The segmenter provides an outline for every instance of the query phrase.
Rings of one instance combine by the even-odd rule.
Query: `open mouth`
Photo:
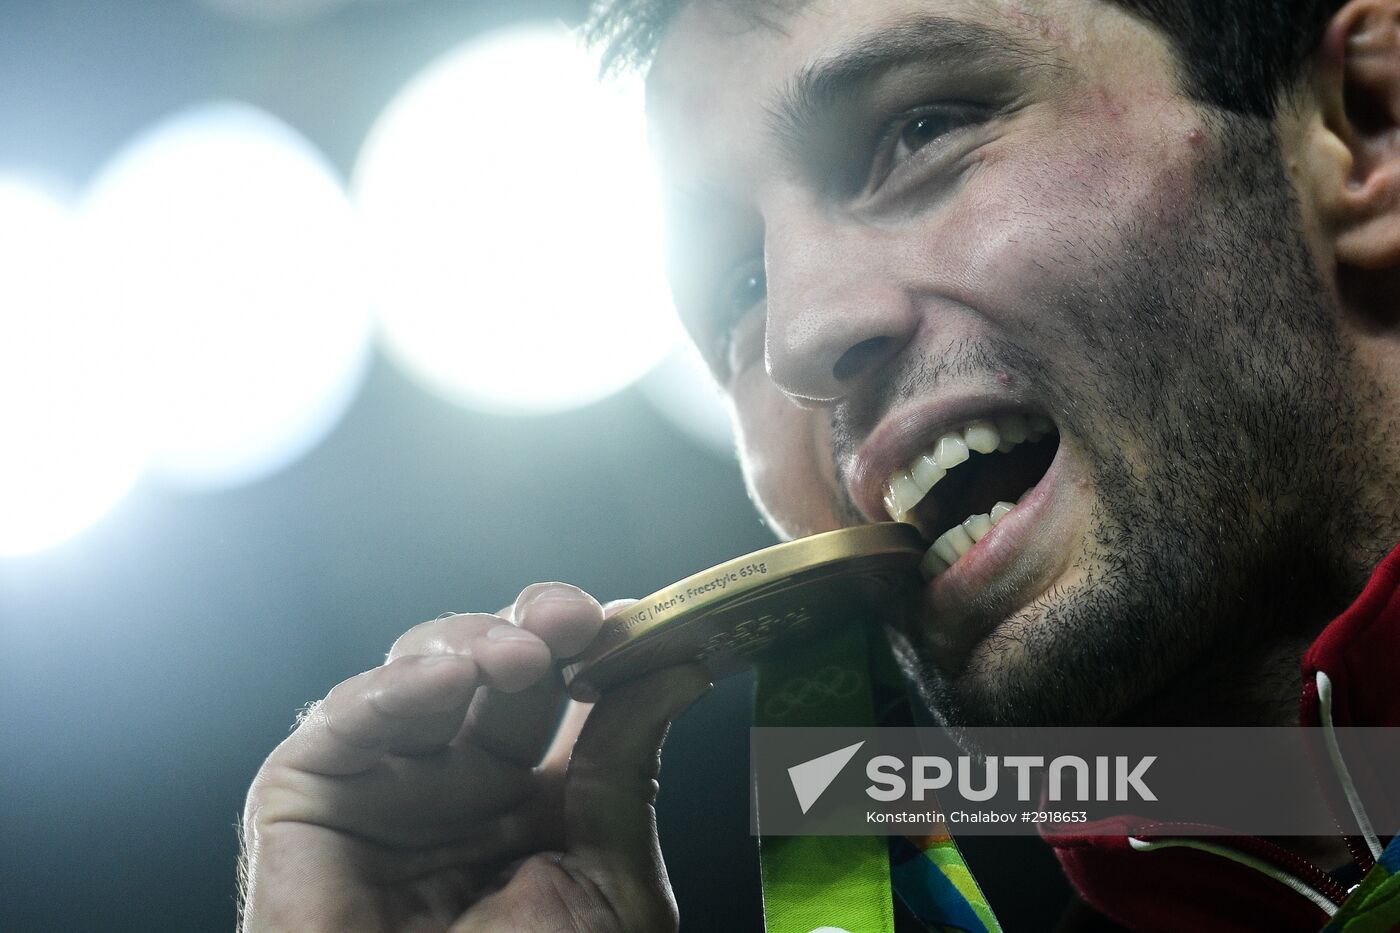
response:
[[[914,524],[932,544],[920,566],[926,579],[930,580],[952,567],[1016,507],[1020,499],[1039,483],[1049,469],[1059,445],[1059,433],[1053,422],[1043,415],[1010,414],[970,422],[939,437],[927,450],[889,477],[883,489],[885,509],[893,520]]]

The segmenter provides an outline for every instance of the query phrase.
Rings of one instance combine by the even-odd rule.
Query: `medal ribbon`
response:
[[[951,837],[944,835],[917,837],[850,836],[762,837],[762,808],[759,800],[760,860],[766,933],[895,933],[893,892],[926,930],[999,933],[1001,929]],[[898,675],[883,643],[871,646],[865,625],[844,625],[830,635],[758,662],[754,720],[755,726],[814,727],[866,727],[879,723],[875,688],[897,685]]]

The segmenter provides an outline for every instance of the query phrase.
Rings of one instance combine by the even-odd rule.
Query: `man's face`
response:
[[[1332,290],[1322,277],[1267,124],[1231,122],[1182,96],[1166,41],[1113,5],[1092,0],[823,0],[770,6],[692,0],[669,26],[650,79],[650,107],[672,213],[672,275],[682,316],[734,401],[748,484],[771,523],[788,537],[900,516],[917,524],[932,544],[920,617],[895,636],[902,661],[937,712],[952,723],[1105,721],[1124,714],[1206,652],[1239,648],[1261,638],[1268,611],[1314,586],[1310,549],[1325,537],[1315,504],[1345,494],[1334,427],[1356,424],[1348,353],[1334,326]]]

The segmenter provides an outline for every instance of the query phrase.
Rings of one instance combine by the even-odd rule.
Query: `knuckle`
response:
[[[424,633],[452,616],[441,616],[436,619],[420,623],[409,628],[394,641],[387,655],[389,660],[414,652],[409,649],[423,639]]]
[[[450,613],[433,620],[421,623],[409,629],[395,641],[387,656],[389,661],[416,654],[462,653],[470,640],[487,629],[504,621],[501,615],[489,613]]]
[[[363,734],[367,731],[374,732],[373,723],[383,716],[379,700],[382,690],[368,681],[349,687],[354,681],[347,681],[333,689],[316,713],[316,721],[321,728],[307,738],[318,745],[330,741],[356,748],[377,748],[376,738]],[[343,687],[348,688],[337,693]]]
[[[349,703],[355,702],[369,686],[376,672],[385,669],[380,667],[356,675],[338,683],[329,691],[324,699],[309,705],[310,714],[298,720],[299,724],[311,721],[323,721]]]
[[[313,777],[300,772],[288,770],[285,774],[272,779],[255,793],[251,791],[245,805],[242,823],[243,832],[250,838],[260,835],[270,828],[284,823],[317,822],[323,818],[324,791],[314,785]]]
[[[290,798],[294,798],[300,793],[302,774],[296,770],[269,759],[259,770],[250,786],[245,802],[243,820],[244,830],[250,832],[275,820],[275,815],[286,809]]]

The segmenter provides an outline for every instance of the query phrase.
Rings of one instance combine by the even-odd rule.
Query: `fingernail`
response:
[[[603,607],[605,618],[609,618],[615,614],[629,608],[640,601],[635,598],[619,598],[604,603]]]
[[[565,591],[546,591],[536,595],[532,595],[522,602],[516,604],[516,611],[517,617],[522,617],[530,610],[538,606],[562,603],[570,603],[577,604],[585,601],[576,593]]]
[[[485,636],[488,640],[497,641],[512,641],[537,640],[536,636],[512,625],[499,625],[488,630]]]
[[[555,602],[587,603],[593,600],[591,596],[575,586],[568,584],[554,582],[535,584],[526,588],[517,599],[514,605],[516,618],[521,618],[527,609],[533,605]]]

